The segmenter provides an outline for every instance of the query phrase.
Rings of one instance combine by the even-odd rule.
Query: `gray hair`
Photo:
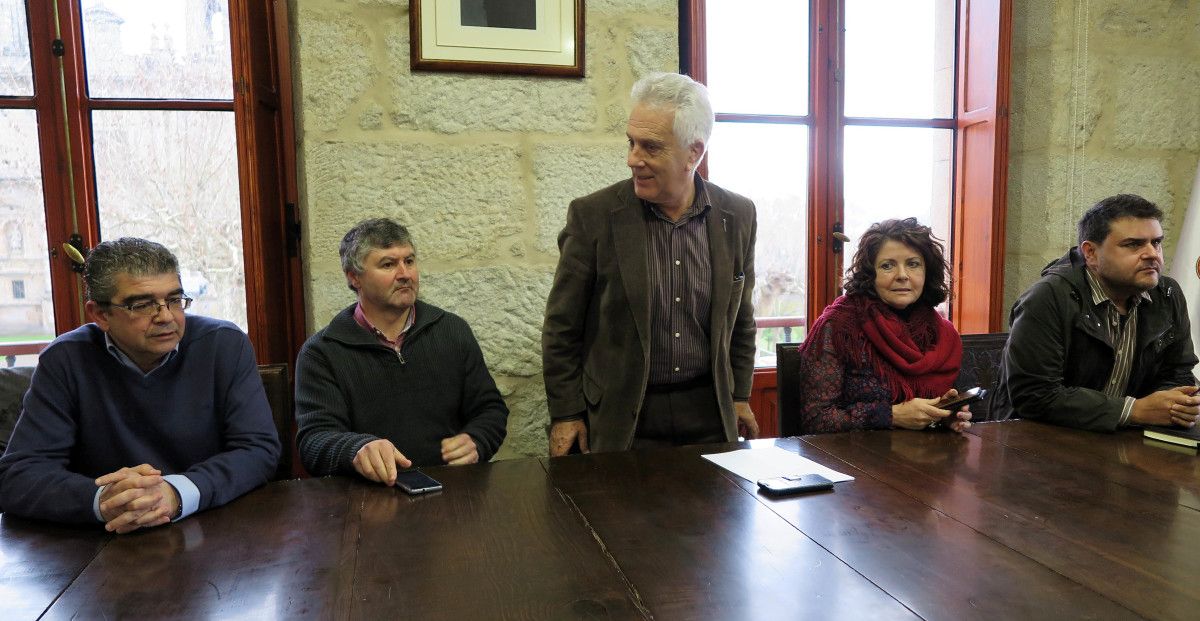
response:
[[[87,299],[97,302],[109,304],[117,293],[117,276],[123,273],[133,277],[155,276],[169,273],[179,276],[178,262],[175,256],[161,244],[143,239],[130,237],[124,237],[119,239],[100,243],[90,251],[84,265],[84,277]]]
[[[714,123],[714,113],[710,102],[707,87],[685,75],[655,72],[643,77],[634,84],[631,91],[631,98],[634,106],[641,105],[657,108],[674,109],[673,131],[682,146],[687,147],[696,142],[702,142],[707,147]]]
[[[410,233],[406,227],[389,218],[375,218],[361,221],[348,231],[341,242],[339,249],[342,271],[362,274],[364,270],[364,261],[371,250],[389,248],[399,246],[409,246],[415,249]],[[357,289],[347,281],[348,288],[357,293]]]

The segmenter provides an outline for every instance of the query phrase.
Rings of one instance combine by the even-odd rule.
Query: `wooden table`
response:
[[[870,432],[758,441],[755,446],[774,443],[857,478],[826,493],[772,500],[698,456],[739,446],[734,444],[426,469],[446,486],[442,493],[419,498],[347,478],[297,480],[270,484],[227,506],[166,527],[126,536],[108,536],[94,528],[71,528],[0,515],[0,619],[132,618],[577,619],[1130,619],[1135,618],[1196,619],[1200,610],[1200,460],[1144,442],[1136,430],[1106,436],[1020,421],[976,425],[970,433]]]

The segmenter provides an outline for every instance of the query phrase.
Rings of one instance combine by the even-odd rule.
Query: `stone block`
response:
[[[624,54],[619,42],[628,28],[627,24],[609,19],[595,19],[588,22],[586,31],[587,59],[586,71],[588,80],[592,82],[596,95],[598,108],[607,108],[606,102],[618,101],[624,98],[628,89],[623,85]],[[603,124],[608,119],[601,119]]]
[[[336,263],[332,264],[324,263],[320,266],[309,266],[310,273],[307,284],[306,296],[311,312],[311,321],[307,331],[309,335],[325,327],[337,313],[356,301],[355,294],[347,287],[345,278]]]
[[[1048,48],[1061,41],[1071,41],[1071,13],[1069,3],[1061,1],[1029,0],[1016,0],[1012,13],[1012,50],[1014,54],[1036,48]]]
[[[568,205],[574,199],[589,194],[631,175],[625,163],[625,149],[623,143],[615,141],[611,144],[540,144],[535,146],[533,157],[535,206],[538,226],[535,250],[557,256],[557,237],[565,221]]]
[[[1112,106],[1111,83],[1107,65],[1103,59],[1093,55],[1081,58],[1068,58],[1068,54],[1056,54],[1055,72],[1057,76],[1057,86],[1066,86],[1059,97],[1049,94],[1057,100],[1053,109],[1056,113],[1052,117],[1051,145],[1074,149],[1084,149],[1089,143],[1107,118],[1109,125],[1115,113]],[[1070,69],[1058,69],[1066,60],[1074,63]],[[1032,91],[1030,97],[1047,97],[1046,93]]]
[[[383,108],[376,102],[372,101],[361,111],[359,122],[359,127],[364,130],[377,130],[382,128],[384,112]]]
[[[679,68],[679,54],[678,33],[676,29],[667,29],[651,27],[636,27],[629,33],[627,47],[629,64],[634,81],[654,71],[669,72],[677,72]]]
[[[337,246],[347,230],[363,218],[391,216],[410,228],[421,260],[487,259],[496,256],[499,239],[522,232],[527,199],[521,177],[521,154],[515,146],[495,144],[473,145],[435,144],[412,142],[380,143],[327,142],[314,145],[307,154],[306,167],[309,202],[309,249],[311,256],[337,256]]]
[[[590,20],[592,14],[622,15],[620,14],[643,16],[650,15],[668,17],[674,19],[678,17],[678,2],[674,0],[587,0],[587,16]]]
[[[1116,149],[1183,149],[1193,151],[1200,149],[1200,57],[1148,58],[1135,62],[1116,56],[1112,62],[1121,64],[1113,69],[1111,76],[1114,86],[1111,90],[1115,112],[1112,144]]]
[[[541,132],[563,134],[594,131],[600,116],[592,84],[588,79],[426,72],[410,70],[410,52],[407,20],[400,20],[395,30],[386,37],[388,55],[397,71],[391,76],[392,122],[399,128],[448,134],[487,131],[510,132]]]
[[[628,103],[617,103],[613,102],[605,106],[604,111],[604,128],[605,133],[619,136],[623,136],[627,127],[627,123],[630,110],[627,109]],[[628,100],[627,94],[624,99]]]
[[[1068,200],[1068,178],[1071,162],[1069,156],[1042,151],[1010,157],[1006,241],[1006,254],[1021,255],[1049,248],[1062,253],[1073,244],[1076,217]]]
[[[1077,59],[1072,53],[1047,50],[1038,50],[1026,54],[1014,55],[1012,66],[1010,148],[1015,151],[1042,149],[1048,147],[1081,148],[1091,140],[1105,114],[1112,116],[1110,89],[1104,69],[1091,59]]]
[[[1142,0],[1138,2],[1129,2],[1125,0],[1093,0],[1089,12],[1095,15],[1094,21],[1096,30],[1108,39],[1104,42],[1116,45],[1135,45],[1142,49],[1148,45],[1163,45],[1176,48],[1183,42],[1196,42],[1195,38],[1200,32],[1200,7],[1193,2],[1181,2],[1177,0]]]
[[[302,120],[306,131],[329,131],[337,128],[354,102],[371,86],[379,75],[379,65],[373,57],[370,27],[344,11],[336,11],[309,9],[300,4],[296,14],[296,30],[300,89],[302,94]]]
[[[1046,49],[1013,52],[1011,68],[1010,117],[1010,152],[1018,153],[1029,150],[1043,149],[1051,145],[1070,144],[1071,87],[1071,59],[1069,55],[1055,53]]]
[[[494,459],[510,459],[526,457],[545,457],[548,451],[546,427],[549,423],[549,416],[544,387],[541,376],[533,378],[521,379],[496,377],[498,387],[510,411],[507,429],[507,436]]]
[[[1006,254],[1005,290],[1003,299],[1002,326],[1004,332],[1008,330],[1009,312],[1013,303],[1025,290],[1040,278],[1042,269],[1048,264],[1065,254],[1068,248],[1060,249],[1044,249],[1040,251],[1016,255]]]
[[[470,324],[479,342],[489,367],[495,374],[517,377],[531,377],[541,374],[541,329],[545,306],[552,278],[552,270],[547,267],[492,266],[480,268],[422,273],[421,297],[460,316]]]
[[[1155,203],[1166,213],[1174,211],[1176,200],[1171,186],[1166,159],[1105,154],[1087,154],[1078,165],[1079,176],[1076,206],[1078,216],[1100,199],[1119,193],[1130,193],[1139,195]]]

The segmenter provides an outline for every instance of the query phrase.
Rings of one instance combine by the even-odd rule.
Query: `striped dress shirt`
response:
[[[1085,268],[1085,273],[1091,292],[1091,299],[1099,317],[1104,318],[1110,342],[1114,351],[1114,364],[1109,378],[1105,385],[1103,392],[1106,396],[1117,398],[1124,397],[1125,401],[1118,426],[1128,426],[1135,398],[1126,394],[1136,349],[1138,314],[1138,310],[1141,305],[1151,303],[1151,296],[1145,291],[1131,299],[1127,315],[1122,315],[1091,270]]]
[[[702,180],[697,176],[695,198],[692,205],[678,221],[672,222],[655,205],[645,202],[648,241],[649,280],[651,297],[650,362],[648,384],[653,385],[675,384],[711,374],[710,328],[712,275],[706,220],[711,205],[707,190]]]

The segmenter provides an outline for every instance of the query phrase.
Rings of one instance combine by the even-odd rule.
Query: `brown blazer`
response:
[[[634,195],[630,178],[572,202],[558,240],[560,256],[546,310],[542,339],[544,380],[551,420],[587,413],[589,444],[592,451],[627,450],[632,444],[649,374],[649,329],[651,317],[648,269],[648,244],[643,202]],[[751,298],[754,282],[755,208],[751,200],[705,182],[712,206],[706,220],[712,264],[711,335],[711,369],[727,441],[737,438],[733,400],[747,400],[750,396],[755,350],[755,328]]]

